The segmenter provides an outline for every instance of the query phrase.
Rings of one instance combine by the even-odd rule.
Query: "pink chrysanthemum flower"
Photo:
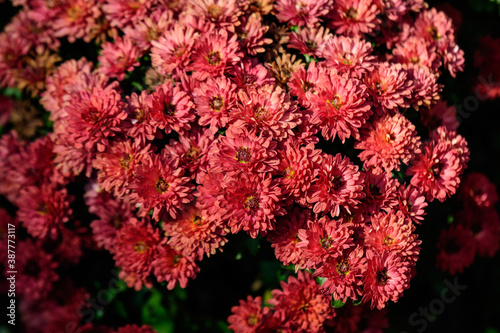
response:
[[[52,183],[43,184],[38,187],[29,187],[24,189],[21,193],[17,201],[19,208],[17,215],[19,220],[27,230],[32,237],[44,239],[46,238],[53,239],[57,239],[62,228],[64,228],[63,224],[68,221],[72,211],[70,207],[70,203],[73,198],[69,196],[65,188],[61,189],[56,188]]]
[[[126,73],[131,71],[140,63],[136,60],[139,56],[139,51],[136,46],[133,45],[130,39],[126,35],[123,38],[115,37],[114,42],[105,42],[102,46],[102,50],[97,60],[100,62],[101,66],[98,70],[107,76],[112,78],[116,77],[120,81],[124,79]]]
[[[367,268],[363,282],[364,287],[363,294],[363,302],[367,302],[371,301],[371,309],[375,308],[382,309],[386,306],[386,303],[390,300],[397,302],[399,297],[408,286],[410,276],[410,270],[406,263],[398,253],[394,252],[380,252],[367,251],[366,255],[367,259]]]
[[[431,107],[440,97],[441,85],[437,84],[438,74],[432,73],[428,67],[413,64],[409,64],[407,67],[408,79],[412,81],[412,92],[411,96],[405,96],[410,104],[418,111],[421,106],[426,107]]]
[[[437,142],[443,142],[447,144],[457,155],[460,161],[460,174],[467,168],[467,164],[470,158],[470,153],[467,142],[463,136],[458,135],[456,131],[452,131],[443,126],[442,125],[429,134],[431,139]]]
[[[396,45],[392,52],[397,62],[403,64],[417,64],[421,66],[429,67],[434,72],[436,73],[441,64],[440,59],[437,54],[435,48],[423,39],[415,36],[413,36]]]
[[[151,98],[144,89],[140,95],[133,93],[129,96],[126,96],[127,102],[126,109],[132,126],[129,127],[126,135],[132,138],[139,144],[146,145],[149,141],[153,141],[155,139],[158,125],[152,118],[151,111],[148,105],[148,102]]]
[[[192,61],[190,68],[194,71],[193,76],[202,81],[209,77],[215,77],[225,73],[229,66],[236,64],[240,59],[239,45],[237,41],[237,35],[230,36],[227,30],[223,29],[222,30],[213,32],[205,36],[201,36],[191,57]]]
[[[399,210],[414,222],[420,224],[424,217],[422,217],[426,214],[424,209],[428,206],[427,202],[425,201],[425,197],[419,189],[410,185],[407,186],[401,185],[398,192]]]
[[[197,198],[196,205],[202,209],[204,214],[211,218],[219,220],[224,218],[227,211],[220,205],[223,198],[223,192],[227,182],[230,177],[229,173],[216,173],[211,172],[200,175],[198,182],[199,184],[195,193],[194,194]]]
[[[443,142],[428,141],[423,145],[422,152],[413,162],[411,167],[407,169],[407,174],[412,176],[411,183],[414,186],[422,190],[422,193],[426,195],[426,198],[429,202],[437,199],[442,202],[449,196],[454,194],[460,182],[461,167],[459,158],[454,150],[450,146]]]
[[[243,24],[237,27],[236,28],[236,32],[240,45],[240,49],[252,56],[265,52],[264,46],[272,43],[272,39],[263,37],[269,28],[267,25],[263,25],[260,19],[257,14],[251,14],[248,18],[242,17]]]
[[[378,63],[373,71],[369,72],[365,77],[364,81],[373,100],[378,115],[381,115],[387,111],[393,111],[399,108],[405,108],[409,106],[407,100],[412,95],[411,82],[408,78],[407,72],[400,64]]]
[[[59,280],[59,276],[56,271],[59,263],[55,261],[52,254],[46,252],[42,247],[41,243],[28,239],[18,243],[16,247],[17,251],[16,262],[17,273],[15,282],[16,288],[16,292],[26,298],[34,301],[42,299],[46,297],[52,292],[54,283]]]
[[[195,115],[193,111],[194,105],[189,95],[188,95],[178,86],[174,87],[170,81],[156,88],[146,102],[151,114],[151,118],[158,124],[158,128],[163,129],[167,135],[173,130],[181,134],[190,130],[191,126],[190,124],[195,120]]]
[[[100,217],[90,223],[92,230],[93,238],[97,245],[111,252],[114,252],[114,244],[117,231],[120,230],[123,225],[130,223],[138,223],[134,213],[135,213],[135,207],[130,202],[128,198],[120,199],[109,198],[102,206],[90,206],[89,211],[94,210],[93,213]]]
[[[252,134],[244,132],[238,135],[228,132],[226,136],[220,136],[214,143],[209,153],[209,160],[211,172],[240,171],[249,172],[255,171],[260,173],[267,172],[277,169],[279,162],[277,155],[277,144],[270,138],[258,137]]]
[[[247,296],[247,301],[240,300],[238,306],[233,306],[231,309],[232,314],[228,317],[229,329],[233,330],[236,333],[254,333],[259,331],[264,317],[269,313],[269,307],[262,307],[262,297],[259,296],[254,298],[251,296]]]
[[[348,298],[356,301],[362,293],[362,282],[363,274],[366,268],[366,259],[363,255],[363,251],[362,247],[358,246],[355,249],[338,257],[334,258],[330,257],[315,271],[314,275],[325,279],[320,288],[324,294],[331,295],[336,300],[340,300],[344,303],[346,303]]]
[[[355,143],[354,148],[364,150],[359,154],[359,158],[364,162],[364,167],[368,169],[373,168],[379,172],[383,170],[387,172],[394,170],[400,170],[400,163],[408,164],[411,159],[420,153],[420,139],[417,135],[414,125],[404,116],[398,112],[393,116],[385,115],[369,123],[361,132],[361,137],[359,141]]]
[[[324,216],[318,220],[308,220],[306,229],[300,229],[298,233],[299,242],[298,247],[303,249],[304,256],[306,259],[306,266],[303,268],[315,269],[326,260],[330,258],[336,258],[342,255],[343,251],[355,245],[351,236],[353,232],[348,225],[338,220],[331,220],[328,216]]]
[[[192,28],[183,26],[179,24],[174,24],[173,28],[165,32],[165,34],[156,41],[152,41],[151,56],[152,65],[163,75],[168,75],[177,71],[186,69],[190,62],[190,59],[193,47],[199,36]]]
[[[55,141],[54,152],[56,156],[54,160],[57,169],[58,169],[67,177],[74,175],[78,175],[83,172],[87,177],[91,176],[92,169],[91,164],[96,152],[95,149],[89,151],[83,147],[77,148],[72,137],[66,137],[62,136],[55,136]],[[57,133],[57,128],[55,124],[54,129]],[[64,127],[65,124],[59,127]]]
[[[372,113],[370,102],[367,102],[368,96],[366,88],[359,80],[345,76],[339,76],[333,72],[329,75],[320,75],[317,85],[318,89],[317,94],[312,95],[312,104],[313,116],[310,120],[312,124],[319,125],[322,130],[322,136],[328,140],[334,140],[337,135],[343,142],[350,137],[359,138],[359,129],[366,121]]]
[[[68,98],[72,93],[77,92],[73,85],[71,83],[81,77],[83,73],[90,75],[92,71],[93,63],[82,57],[81,59],[77,61],[73,59],[66,61],[57,67],[56,71],[50,76],[46,80],[45,90],[41,94],[40,102],[45,109],[51,113],[50,120],[55,121],[60,117],[65,105],[69,102]]]
[[[169,10],[157,9],[149,16],[143,17],[140,21],[136,22],[131,26],[127,26],[123,30],[125,34],[142,53],[150,50],[153,41],[157,41],[168,32],[172,30],[174,25],[173,12]]]
[[[481,256],[492,257],[496,254],[500,246],[500,220],[497,211],[493,208],[467,208],[463,211],[457,214],[456,219],[456,223],[463,225],[471,231],[473,235],[477,254]]]
[[[244,88],[248,86],[254,85],[258,86],[268,84],[274,84],[274,79],[269,71],[263,65],[259,63],[257,59],[251,58],[244,58],[243,60],[229,68],[229,74],[232,76],[231,79],[239,88]]]
[[[495,186],[484,174],[473,172],[468,175],[462,183],[459,189],[459,197],[464,203],[467,206],[482,208],[489,208],[495,206],[499,199],[497,191]]]
[[[0,35],[0,86],[5,87],[14,87],[16,84],[16,73],[22,65],[22,59],[30,52],[30,44],[28,43],[17,35],[1,32]]]
[[[435,10],[437,8],[433,8],[421,11],[414,24],[415,34],[418,37],[422,38],[436,46],[439,51],[445,49],[450,43],[454,43],[454,33],[453,24],[450,18],[448,18],[444,12]]]
[[[294,32],[290,33],[288,48],[293,48],[299,50],[300,54],[305,54],[313,56],[325,57],[328,52],[324,48],[332,37],[332,35],[328,29],[322,26],[318,28],[314,27],[310,28],[305,27],[300,29],[298,33]]]
[[[360,78],[367,72],[372,70],[375,57],[371,54],[373,50],[371,44],[359,38],[353,38],[342,36],[335,36],[326,42],[322,54],[325,59],[325,65],[329,68],[333,68],[340,74],[348,73],[351,76]]]
[[[429,108],[423,108],[419,110],[421,117],[421,122],[431,131],[435,129],[440,126],[445,126],[448,130],[452,131],[456,131],[459,125],[458,121],[456,117],[456,110],[455,106],[450,106],[444,101],[438,101],[433,107]]]
[[[378,252],[388,251],[389,252],[394,251],[399,253],[404,252],[407,247],[415,240],[416,236],[412,234],[414,227],[410,219],[408,219],[401,211],[394,211],[396,212],[379,213],[370,217],[371,225],[365,225],[364,230],[364,246],[368,249]]]
[[[105,2],[102,6],[102,10],[106,17],[112,27],[117,27],[121,29],[125,27],[134,23],[147,15],[149,9],[155,1],[151,0],[105,0]]]
[[[89,42],[88,37],[88,33],[93,24],[95,24],[95,19],[100,16],[100,7],[97,0],[62,0],[57,3],[57,15],[54,19],[52,28],[54,29],[55,35],[57,37],[67,37],[68,41],[72,43],[76,41],[76,39],[84,39]]]
[[[221,220],[211,218],[202,212],[201,209],[192,204],[184,209],[177,219],[170,221],[164,221],[163,228],[165,231],[165,235],[169,237],[168,245],[174,249],[181,252],[185,256],[194,258],[201,261],[205,255],[209,256],[215,254],[217,249],[223,246],[228,241],[224,236],[229,232],[224,227]]]
[[[271,137],[276,140],[280,141],[285,139],[289,136],[293,136],[292,129],[297,126],[298,120],[296,115],[297,107],[285,90],[278,86],[270,85],[265,85],[255,88],[250,86],[245,90],[240,90],[238,93],[239,101],[236,108],[230,115],[233,120],[231,127],[234,132],[240,134],[244,133],[243,129],[247,129],[248,132],[262,137]]]
[[[201,1],[188,2],[188,10],[190,15],[211,23],[215,25],[217,29],[222,28],[231,29],[240,24],[238,18],[242,13],[240,10],[240,3],[236,0],[199,0]]]
[[[100,187],[118,197],[122,197],[129,192],[128,186],[131,181],[136,169],[140,164],[149,162],[150,154],[150,145],[144,147],[137,143],[129,140],[117,141],[112,143],[105,152],[97,154],[92,164],[98,171],[98,182]]]
[[[287,212],[281,205],[281,190],[277,182],[273,180],[269,174],[263,178],[257,175],[241,173],[232,176],[225,185],[223,197],[221,198],[220,206],[227,211],[228,226],[233,234],[242,230],[248,233],[252,238],[256,238],[258,234],[265,235],[268,230],[274,230],[275,221],[275,217],[283,215]]]
[[[365,196],[362,202],[363,209],[370,214],[373,214],[382,211],[388,212],[394,209],[398,204],[397,197],[398,181],[392,177],[391,173],[385,173],[377,174],[369,170],[362,172],[364,177],[364,188]]]
[[[325,212],[329,212],[334,216],[339,216],[341,207],[348,211],[352,208],[354,208],[359,204],[359,200],[364,196],[362,184],[363,180],[358,170],[358,166],[351,163],[348,157],[343,157],[340,153],[334,156],[330,155],[323,156],[321,167],[318,174],[318,178],[313,182],[307,193],[307,202],[315,205],[313,211],[316,213]]]
[[[138,166],[129,187],[132,192],[130,196],[131,201],[137,204],[140,209],[139,216],[145,216],[153,209],[152,218],[157,221],[168,216],[175,218],[182,209],[182,204],[186,204],[192,201],[193,197],[191,193],[194,187],[190,182],[191,178],[184,176],[185,169],[179,166],[179,160],[174,158],[166,157],[158,155],[154,155],[151,160]]]
[[[455,78],[457,72],[462,72],[464,69],[465,63],[464,50],[460,49],[458,45],[451,43],[443,52],[443,65],[449,72],[452,77]]]
[[[98,151],[103,152],[108,144],[108,137],[111,137],[122,131],[122,127],[127,116],[123,109],[124,105],[119,94],[114,90],[104,90],[96,87],[92,92],[84,90],[77,94],[73,95],[73,101],[64,108],[67,113],[67,125],[59,131],[66,131],[71,137],[75,144],[75,149],[84,148],[88,151],[92,151],[96,147]],[[60,133],[55,129],[56,134]]]
[[[303,248],[298,246],[300,239],[298,235],[300,229],[306,229],[308,221],[311,219],[311,211],[306,209],[301,209],[296,207],[294,210],[290,211],[287,215],[277,218],[276,223],[276,229],[268,233],[268,239],[273,247],[276,258],[282,262],[284,266],[292,265],[296,265],[296,272],[300,268],[306,267],[306,260]]]
[[[380,19],[376,16],[380,13],[379,9],[373,0],[342,0],[340,1],[336,1],[334,6],[329,14],[331,18],[329,25],[330,28],[340,35],[345,35],[353,37],[361,37],[365,34],[372,34],[380,24]]]
[[[226,127],[229,120],[229,115],[236,103],[236,85],[232,83],[229,79],[224,76],[216,78],[208,78],[206,82],[201,83],[199,88],[195,88],[193,93],[194,101],[196,105],[196,112],[199,117],[198,123],[202,126],[210,125],[210,131],[215,134],[220,128]]]
[[[326,70],[323,66],[317,65],[315,61],[312,61],[308,66],[307,70],[302,66],[299,67],[298,70],[291,73],[291,77],[287,83],[287,84],[290,89],[290,94],[296,97],[301,106],[308,108],[311,104],[310,100],[313,95],[317,93],[320,89],[320,75],[325,75]]]
[[[153,287],[152,279],[150,275],[144,279],[143,279],[137,274],[131,271],[127,271],[123,269],[119,271],[118,277],[125,282],[128,288],[132,288],[136,291],[140,291],[143,287],[150,289]]]
[[[437,253],[436,264],[442,271],[446,271],[453,275],[457,273],[461,273],[465,268],[472,264],[476,253],[474,237],[471,231],[459,224],[453,224],[450,228],[441,232],[437,246],[439,252]]]
[[[179,136],[179,141],[171,140],[169,146],[165,147],[165,152],[179,159],[180,165],[190,172],[191,178],[198,180],[202,174],[208,172],[209,166],[209,154],[208,154],[214,140],[214,136],[209,131],[205,131],[198,127],[194,127],[190,132],[188,136]]]
[[[311,274],[299,271],[297,277],[290,276],[286,282],[280,282],[281,290],[276,289],[272,291],[273,298],[267,302],[274,307],[275,315],[281,320],[284,326],[282,329],[287,332],[320,332],[323,327],[324,322],[334,317],[333,309],[330,304],[330,298],[322,294],[318,285]]]
[[[194,279],[199,271],[199,267],[195,264],[194,257],[182,255],[181,252],[173,250],[169,245],[165,245],[158,247],[158,253],[155,260],[151,264],[155,276],[159,282],[167,281],[167,290],[172,290],[177,284],[182,288],[186,287],[189,279]]]
[[[278,166],[277,174],[281,176],[279,179],[283,194],[288,197],[287,202],[291,204],[295,201],[303,206],[307,206],[306,199],[306,194],[313,180],[319,173],[321,162],[321,150],[315,150],[312,144],[302,147],[292,145],[288,143],[285,143],[284,149],[280,150],[278,155],[280,162]]]
[[[281,22],[285,22],[289,25],[306,26],[310,28],[314,27],[317,23],[322,21],[321,17],[326,15],[328,12],[330,4],[330,0],[278,0],[274,6],[274,11],[275,9],[277,19]]]
[[[134,274],[139,279],[146,280],[152,271],[152,262],[158,257],[158,250],[161,239],[159,230],[152,227],[149,219],[137,220],[131,219],[118,230],[116,234],[115,241],[113,245],[113,254],[116,265],[126,271]]]

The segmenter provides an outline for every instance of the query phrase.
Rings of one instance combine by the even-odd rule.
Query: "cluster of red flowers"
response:
[[[199,272],[198,261],[216,253],[227,241],[227,235],[245,231],[250,237],[267,236],[280,262],[313,272],[300,272],[274,292],[268,307],[262,308],[260,297],[243,302],[229,319],[232,329],[242,332],[276,328],[288,331],[320,332],[336,315],[329,298],[345,302],[351,299],[381,310],[389,300],[396,301],[409,284],[420,249],[414,225],[422,222],[427,201],[444,200],[455,193],[470,155],[465,139],[457,134],[454,109],[439,101],[441,88],[437,81],[444,69],[453,76],[463,69],[463,52],[456,46],[452,22],[443,12],[425,8],[423,1],[332,0],[248,0],[243,1],[87,0],[49,2],[34,0],[15,0],[22,8],[0,35],[0,86],[17,88],[35,96],[50,115],[54,132],[31,142],[20,141],[14,131],[0,138],[0,193],[18,208],[16,219],[34,240],[26,241],[25,262],[44,263],[34,270],[26,263],[20,289],[35,299],[43,299],[57,280],[56,266],[77,263],[84,248],[96,246],[111,252],[128,287],[150,287],[154,281],[165,282],[168,289],[185,285]],[[60,38],[99,43],[98,65],[85,58],[60,62]],[[74,197],[67,192],[69,183],[86,180],[84,201],[95,218],[91,224],[92,240],[70,210]],[[343,152],[323,150],[329,141],[353,142],[361,162],[359,166]],[[420,111],[423,124],[429,128],[429,138],[423,141],[405,113]],[[476,246],[479,254],[493,254],[497,248]],[[350,308],[359,320],[361,308]],[[337,327],[354,325],[338,321]],[[42,250],[55,245],[52,253]]]
[[[476,97],[482,100],[487,99],[494,99],[500,97],[500,66],[499,62],[500,46],[500,39],[491,37],[489,34],[487,36],[478,38],[479,48],[474,55],[474,66],[478,68],[479,74],[475,84],[474,90]]]

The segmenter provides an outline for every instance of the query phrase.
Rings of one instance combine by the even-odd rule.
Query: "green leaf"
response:
[[[340,308],[344,306],[346,304],[340,300],[335,300],[332,294],[331,302],[331,306],[334,308]]]
[[[326,280],[326,278],[320,277],[316,277],[316,281],[319,285],[323,285],[323,284]]]
[[[447,223],[449,224],[453,223],[454,219],[453,215],[449,214],[451,215],[448,215],[447,219]]]
[[[168,318],[167,312],[162,304],[162,297],[163,299],[162,293],[155,289],[152,288],[151,295],[142,308],[142,321],[147,324],[154,326],[155,324],[159,324],[165,321],[166,318]],[[164,330],[157,330],[162,332]]]
[[[19,100],[22,98],[22,94],[20,90],[16,88],[7,88],[3,91],[3,95],[8,96],[6,97],[11,97],[16,99]]]
[[[292,31],[298,33],[298,31],[299,27],[297,26],[291,26],[290,29]]]
[[[312,57],[306,54],[304,54],[304,58],[305,58],[307,64],[311,63],[310,62],[315,60],[314,57]]]

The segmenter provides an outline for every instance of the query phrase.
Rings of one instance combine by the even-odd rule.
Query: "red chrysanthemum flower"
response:
[[[424,217],[422,217],[426,214],[424,209],[428,206],[427,202],[425,201],[425,197],[419,189],[410,185],[407,186],[401,185],[398,192],[399,210],[408,217],[415,223],[420,224]]]
[[[318,220],[308,220],[307,229],[299,229],[298,236],[300,240],[298,247],[303,249],[304,256],[306,259],[306,268],[310,269],[314,269],[325,261],[330,258],[336,258],[342,255],[343,251],[353,246],[354,242],[351,236],[353,232],[349,225],[339,220],[331,220],[328,216],[324,216]]]
[[[157,258],[161,240],[160,231],[152,226],[148,218],[140,220],[130,219],[117,231],[113,248],[113,254],[116,265],[125,271],[134,274],[139,280],[146,280],[152,271],[152,262]]]
[[[226,209],[220,206],[221,201],[223,197],[223,191],[230,176],[228,173],[218,173],[208,172],[208,173],[201,175],[198,181],[199,184],[195,193],[194,194],[197,198],[197,205],[202,208],[205,215],[211,218],[219,220],[224,218],[226,214]]]
[[[297,107],[288,94],[283,89],[278,86],[270,85],[266,85],[255,88],[250,86],[245,90],[238,91],[239,102],[236,108],[230,115],[233,122],[231,127],[234,132],[240,134],[244,134],[243,127],[249,131],[247,132],[263,137],[271,137],[276,140],[280,141],[285,139],[289,136],[293,136],[292,129],[297,126],[298,120],[296,115]]]
[[[170,81],[157,87],[150,97],[146,101],[150,111],[152,120],[157,123],[158,127],[163,130],[168,134],[173,130],[181,134],[190,130],[191,126],[190,124],[195,120],[195,115],[193,111],[194,105],[189,95],[187,94],[178,86],[174,87]]]
[[[477,254],[481,256],[492,257],[496,254],[500,246],[500,220],[497,212],[494,208],[488,207],[490,208],[467,208],[463,211],[457,214],[456,219],[456,223],[463,225],[471,231],[474,239],[475,247]]]
[[[64,0],[57,2],[57,14],[54,19],[52,27],[56,37],[67,37],[68,41],[73,43],[78,39],[84,38],[88,42],[90,42],[89,35],[90,28],[95,24],[95,19],[100,16],[100,7],[97,0]]]
[[[168,245],[174,249],[181,252],[185,256],[194,258],[201,261],[205,255],[209,256],[215,254],[217,249],[223,246],[228,241],[224,236],[230,231],[223,227],[221,220],[215,219],[208,216],[199,208],[192,204],[184,209],[184,210],[178,218],[172,221],[164,221],[163,228],[167,237],[169,236]]]
[[[377,174],[369,170],[363,173],[364,179],[364,188],[365,196],[362,202],[363,209],[370,214],[373,214],[382,211],[388,212],[392,210],[398,205],[397,196],[397,191],[399,184],[397,180],[393,178],[390,173],[385,173]]]
[[[152,65],[163,75],[167,75],[186,69],[190,62],[192,50],[199,36],[192,28],[183,26],[177,23],[161,37],[156,41],[152,41],[151,56]]]
[[[443,126],[440,126],[430,133],[430,138],[437,142],[443,142],[448,145],[450,149],[456,153],[460,161],[460,174],[467,168],[467,164],[470,158],[470,153],[467,142],[463,136],[458,135],[456,131],[452,131]]]
[[[112,333],[157,333],[154,329],[149,326],[145,325],[139,326],[134,324],[130,324],[123,327],[118,328],[117,330]]]
[[[228,73],[232,76],[231,80],[240,88],[244,88],[248,86],[254,85],[258,86],[268,84],[274,84],[274,79],[269,71],[263,65],[259,63],[257,59],[251,58],[246,58],[229,68]]]
[[[120,81],[124,79],[126,72],[132,71],[135,67],[139,65],[139,61],[136,60],[139,56],[139,51],[137,48],[127,36],[121,38],[117,36],[114,39],[114,43],[106,42],[102,45],[102,49],[98,59],[101,65],[98,70],[110,78],[116,78]]]
[[[230,36],[227,30],[221,29],[200,38],[197,42],[196,48],[192,54],[192,63],[190,67],[193,71],[193,76],[202,81],[209,77],[215,77],[224,74],[228,67],[237,63],[240,59],[239,45],[237,41],[237,35]]]
[[[330,4],[330,0],[277,0],[274,9],[276,13],[276,18],[281,22],[285,22],[289,25],[306,26],[311,28],[317,25],[317,23],[322,21],[321,17],[326,15],[328,12]]]
[[[396,212],[384,213],[379,213],[370,217],[371,225],[365,225],[364,232],[364,246],[368,249],[378,252],[388,251],[389,252],[394,251],[400,253],[404,253],[405,249],[415,241],[416,235],[412,234],[414,227],[410,219],[408,219],[401,211],[394,211]]]
[[[411,82],[405,69],[399,64],[379,63],[373,66],[375,69],[367,73],[365,77],[364,82],[372,99],[378,115],[393,111],[399,108],[405,108],[409,106],[407,100],[413,95]]]
[[[315,61],[312,61],[308,66],[307,70],[302,66],[299,67],[298,70],[291,73],[291,76],[287,83],[290,90],[290,94],[298,98],[298,102],[304,107],[308,109],[311,104],[311,99],[313,95],[317,93],[320,89],[320,75],[325,75],[326,70],[323,66],[317,65]]]
[[[240,3],[236,0],[199,0],[201,1],[188,2],[188,8],[189,14],[193,17],[199,18],[202,21],[209,22],[215,25],[217,29],[219,28],[234,29],[234,27],[240,24],[238,18],[242,13],[240,10]]]
[[[224,76],[223,77],[213,78],[212,77],[208,78],[206,82],[201,83],[199,88],[195,88],[193,92],[194,101],[196,105],[196,112],[199,117],[198,123],[202,126],[206,126],[209,125],[211,132],[215,134],[220,128],[226,127],[229,120],[229,113],[232,112],[236,102],[236,85],[232,83],[229,79]]]
[[[334,36],[325,43],[324,49],[321,55],[325,58],[325,63],[328,67],[337,70],[339,74],[347,73],[353,77],[361,78],[364,74],[373,69],[373,63],[376,57],[371,54],[373,49],[371,44],[359,38],[353,38],[342,36]]]
[[[227,136],[221,136],[215,141],[209,154],[210,172],[240,171],[249,172],[255,171],[260,173],[276,170],[279,163],[277,156],[277,146],[275,141],[272,141],[270,137],[266,138],[262,137],[260,138],[252,134],[243,132],[239,135],[235,135],[230,132],[226,132]]]
[[[337,135],[343,142],[350,137],[359,138],[359,128],[364,125],[366,121],[372,113],[370,102],[367,102],[368,96],[366,88],[359,80],[345,76],[338,76],[333,70],[330,75],[320,75],[316,86],[318,89],[317,93],[311,96],[313,115],[310,123],[320,126],[322,135],[327,140],[334,140]]]
[[[146,145],[149,141],[153,141],[155,138],[158,125],[152,118],[151,111],[148,105],[148,100],[151,98],[144,89],[139,96],[134,92],[130,96],[126,96],[127,102],[127,111],[132,125],[127,131],[127,136],[133,138],[139,144]]]
[[[158,155],[154,155],[151,160],[137,167],[135,175],[128,188],[133,191],[130,195],[130,199],[140,207],[139,215],[144,216],[153,210],[152,218],[157,221],[169,215],[174,219],[182,209],[182,205],[191,202],[193,198],[191,191],[195,188],[190,182],[190,177],[184,176],[185,169],[179,166],[179,160],[177,159]]]
[[[487,208],[494,207],[498,201],[498,194],[495,186],[484,174],[473,172],[468,175],[462,183],[459,189],[459,197],[464,203],[467,206],[482,208]]]
[[[325,279],[320,288],[326,295],[331,295],[336,300],[340,300],[344,303],[346,303],[347,299],[357,300],[362,293],[362,282],[363,274],[366,268],[366,259],[363,255],[363,251],[362,247],[358,246],[355,249],[336,258],[331,257],[321,264],[314,274],[314,275]]]
[[[330,304],[330,298],[322,294],[312,274],[299,271],[297,278],[290,276],[286,282],[280,282],[282,290],[276,289],[272,291],[273,298],[267,302],[274,306],[275,316],[280,318],[284,326],[282,329],[287,332],[320,332],[325,321],[333,318],[334,314],[333,309]]]
[[[149,9],[155,1],[152,0],[105,0],[105,2],[102,6],[102,10],[106,17],[112,27],[117,27],[121,29],[138,21],[147,15]]]
[[[150,146],[143,147],[139,144],[126,139],[125,141],[117,141],[112,143],[105,152],[97,154],[91,165],[98,170],[98,184],[106,191],[114,193],[115,196],[122,197],[131,190],[127,187],[131,181],[136,169],[140,164],[149,162],[150,154]]]
[[[108,144],[108,138],[115,135],[123,130],[124,120],[128,117],[123,109],[124,105],[119,94],[114,90],[105,90],[95,87],[92,92],[83,89],[79,94],[73,95],[73,100],[64,108],[68,115],[66,126],[59,128],[60,132],[55,128],[56,134],[63,132],[67,132],[74,142],[75,148],[79,149],[84,148],[88,151],[92,151],[96,148],[99,152],[103,152]]]
[[[227,213],[228,226],[233,234],[242,230],[248,233],[252,238],[256,238],[260,232],[264,237],[268,230],[273,230],[275,223],[275,217],[283,215],[287,212],[281,205],[281,190],[277,182],[273,180],[269,174],[263,177],[251,174],[239,173],[241,174],[235,174],[225,182],[224,194],[221,199],[220,205]]]
[[[437,199],[442,202],[449,196],[454,194],[460,182],[459,177],[462,169],[460,165],[460,161],[455,151],[450,146],[443,142],[428,141],[423,146],[422,153],[413,161],[412,166],[407,169],[407,174],[413,176],[410,183],[415,187],[421,189],[426,196],[427,201],[431,201]]]
[[[412,36],[396,45],[392,52],[397,62],[403,64],[416,64],[427,67],[433,72],[437,72],[437,71],[441,64],[440,58],[436,52],[435,48],[423,39],[415,36]]]
[[[174,29],[174,25],[173,12],[162,8],[158,8],[152,12],[150,16],[144,16],[141,20],[136,22],[131,26],[126,26],[123,30],[124,32],[142,53],[150,50],[153,41],[157,41],[166,34]]]
[[[459,224],[453,224],[450,228],[441,232],[437,246],[439,252],[438,252],[435,265],[443,271],[447,271],[451,274],[461,273],[464,269],[473,263],[476,252],[474,237],[471,231]]]
[[[336,1],[329,15],[331,19],[329,26],[332,30],[334,29],[337,34],[341,35],[341,34],[353,37],[361,37],[365,34],[372,34],[381,22],[377,15],[380,13],[379,9],[373,0],[342,0],[340,1]]]
[[[366,255],[367,259],[367,268],[363,282],[364,287],[363,294],[363,302],[367,302],[371,301],[371,309],[375,308],[382,309],[386,306],[386,303],[390,300],[397,302],[399,297],[408,286],[410,275],[410,270],[407,264],[397,252],[380,252],[367,251]]]
[[[305,268],[306,259],[303,248],[298,246],[300,239],[298,235],[300,229],[306,229],[308,221],[311,219],[311,210],[296,208],[285,215],[276,219],[276,229],[268,233],[268,239],[273,247],[276,258],[282,262],[285,267],[291,264],[296,265],[296,271],[300,268]]]
[[[183,255],[180,251],[176,251],[166,244],[162,246],[158,247],[158,253],[155,260],[151,264],[155,276],[159,282],[167,281],[167,290],[172,290],[177,284],[182,288],[186,288],[189,278],[194,279],[199,271],[199,267],[195,264],[194,257]]]
[[[350,162],[349,158],[343,157],[340,153],[334,156],[330,155],[323,156],[322,163],[317,179],[312,184],[307,193],[307,202],[315,205],[313,211],[316,213],[325,212],[329,212],[334,216],[339,216],[341,207],[349,211],[357,206],[364,194],[362,185],[363,181],[356,165]]]
[[[18,208],[17,217],[32,237],[44,239],[46,238],[53,239],[57,239],[62,228],[64,228],[63,224],[68,221],[72,211],[70,207],[70,203],[73,198],[69,196],[65,188],[59,189],[52,183],[43,184],[38,187],[29,187],[24,189],[21,193],[17,201]]]
[[[17,254],[15,260],[15,266],[17,273],[15,281],[16,292],[26,298],[34,301],[42,299],[49,295],[52,291],[54,282],[59,281],[59,276],[55,270],[60,265],[54,259],[52,254],[45,252],[41,243],[30,239],[19,242],[16,246]]]
[[[414,125],[405,117],[398,112],[392,116],[385,115],[369,123],[361,132],[361,137],[359,141],[355,143],[355,148],[364,150],[358,155],[366,169],[373,169],[379,172],[385,171],[400,170],[400,163],[408,164],[410,160],[420,153],[420,139],[417,135]]]
[[[326,55],[330,52],[325,49],[325,47],[332,37],[332,35],[328,29],[322,26],[318,28],[315,27],[311,28],[303,27],[297,32],[293,32],[290,34],[288,48],[293,48],[298,50],[302,54],[306,54],[312,56],[326,57]]]
[[[241,300],[239,302],[239,306],[233,306],[231,309],[232,314],[228,317],[229,329],[233,330],[236,333],[255,333],[259,331],[264,316],[266,316],[269,312],[269,307],[262,307],[262,297],[259,296],[254,298],[251,296],[247,296],[247,301]]]
[[[321,163],[321,150],[314,150],[314,145],[311,144],[303,147],[292,145],[287,142],[283,149],[279,150],[279,158],[280,162],[278,166],[277,174],[281,176],[279,179],[283,194],[288,197],[287,202],[291,204],[295,201],[303,206],[307,206],[306,198],[306,194],[312,182],[319,172]]]
[[[243,24],[237,27],[236,28],[236,32],[240,45],[240,49],[252,56],[265,52],[265,45],[272,43],[272,39],[263,37],[269,28],[267,25],[263,25],[260,18],[257,14],[253,13],[247,18],[244,15],[241,19]]]
[[[404,96],[408,99],[408,103],[412,105],[417,111],[421,106],[429,108],[440,98],[441,85],[437,84],[438,75],[434,73],[427,67],[415,64],[409,64],[407,67],[408,79],[412,81],[411,91],[412,90],[411,96]]]

